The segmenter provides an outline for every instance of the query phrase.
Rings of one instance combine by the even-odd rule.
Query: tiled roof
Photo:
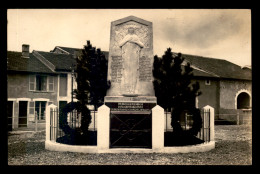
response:
[[[57,46],[54,48],[58,47],[63,50],[71,54],[74,54],[75,51],[79,51],[83,49],[75,48],[66,47],[58,46]],[[101,49],[101,52],[105,55],[106,59],[108,59],[109,53],[108,51],[102,51]]]
[[[54,68],[53,70],[58,71],[71,71],[71,68],[74,64],[74,69],[76,66],[76,59],[72,57],[74,56],[71,54],[64,54],[51,52],[37,51],[33,51],[33,53],[30,53],[30,57],[28,58],[23,58],[21,52],[18,52],[8,51],[7,56],[8,63],[7,65],[7,69],[10,70],[22,71],[33,72],[38,72],[49,73],[53,72],[51,68],[47,65],[51,63]],[[103,52],[105,55],[107,59],[108,56],[108,52]],[[39,61],[41,60],[49,62],[47,64],[43,62]],[[75,48],[71,48],[71,50],[73,49]],[[40,59],[39,58],[40,55]]]
[[[252,73],[251,69],[247,68],[242,68],[235,64],[228,61],[222,59],[208,58],[200,56],[190,55],[186,54],[182,54],[185,59],[185,61],[190,63],[193,68],[193,72],[194,76],[201,77],[212,77],[233,79],[250,80],[252,79]],[[50,73],[54,72],[38,59],[36,58],[34,54],[30,53],[30,58],[25,58],[21,57],[22,53],[18,52],[8,51],[7,54],[7,69],[10,70],[36,72]],[[72,54],[63,54],[51,52],[35,51],[41,55],[45,60],[49,62],[55,67],[54,70],[57,71],[71,71],[71,67],[76,64],[76,60],[73,56],[75,50],[82,50],[77,48],[59,47]],[[108,51],[102,51],[106,58],[108,59],[109,53]]]
[[[209,58],[198,56],[183,54],[183,57],[186,59],[184,60],[188,62],[192,65],[202,70],[207,72],[212,73],[213,76],[219,76],[219,78],[242,79],[240,80],[251,80],[252,78],[252,71],[249,69],[243,69],[239,66],[226,60],[221,59]]]
[[[65,47],[59,46],[55,46],[58,47],[67,52],[71,54],[74,54],[74,51],[79,51],[83,49],[75,48]]]
[[[184,59],[192,64],[191,65],[195,66],[197,69],[194,68],[193,71],[194,76],[206,77],[210,77],[229,78],[234,79],[251,80],[251,70],[245,69],[243,69],[239,66],[228,61],[222,59],[208,58],[200,56],[189,55],[187,54],[183,54]],[[74,54],[75,49],[77,51],[82,49],[76,48],[62,47],[58,47],[62,49],[69,53]],[[102,51],[106,58],[108,59],[109,53],[108,51]]]
[[[70,71],[72,66],[75,65],[76,65],[76,60],[72,55],[68,54],[62,54],[49,52],[37,51],[40,55],[44,57],[44,58],[55,66],[55,70],[58,71]]]
[[[213,74],[200,70],[196,69],[193,68],[193,75],[199,77],[217,77],[215,75],[211,75]]]
[[[29,58],[25,58],[21,57],[22,55],[22,53],[21,52],[7,51],[7,70],[21,71],[30,72],[36,72],[49,73],[53,73],[53,71],[46,66],[41,62],[31,53],[29,54]]]

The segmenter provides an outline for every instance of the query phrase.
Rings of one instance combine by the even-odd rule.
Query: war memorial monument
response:
[[[51,110],[57,110],[57,106],[53,105],[48,106],[46,112],[46,135],[45,148],[50,150],[59,151],[64,151],[90,153],[152,153],[156,152],[165,153],[172,153],[203,152],[215,148],[214,133],[214,108],[205,105],[204,109],[210,110],[210,140],[209,142],[192,146],[168,147],[164,147],[165,117],[164,110],[161,106],[157,105],[157,99],[155,95],[153,84],[153,76],[152,72],[154,59],[153,50],[153,27],[151,22],[132,16],[130,16],[111,22],[107,80],[112,83],[104,98],[104,104],[98,108],[97,115],[97,146],[78,146],[56,143],[56,139],[50,134],[55,134],[50,128],[51,120],[50,116]]]

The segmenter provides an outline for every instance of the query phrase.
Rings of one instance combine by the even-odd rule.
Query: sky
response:
[[[91,44],[97,48],[101,48],[102,51],[109,51],[110,32],[111,22],[131,15],[144,19],[153,23],[153,39],[154,55],[162,56],[167,48],[171,48],[173,52],[178,52],[206,57],[224,59],[234,63],[240,66],[251,65],[251,10],[247,9],[8,9],[7,14],[7,47],[8,51],[22,51],[22,44],[30,44],[30,53],[34,50],[50,52],[56,46],[60,46],[76,48],[83,48],[87,40],[90,40]]]

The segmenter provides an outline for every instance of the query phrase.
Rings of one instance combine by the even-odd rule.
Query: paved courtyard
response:
[[[90,154],[66,152],[57,152],[45,150],[44,144],[45,138],[45,131],[41,130],[36,133],[30,130],[24,131],[13,131],[8,137],[8,165],[252,165],[252,130],[250,125],[215,125],[215,132],[216,148],[210,151],[197,153],[177,154],[163,154],[159,153],[147,154]]]

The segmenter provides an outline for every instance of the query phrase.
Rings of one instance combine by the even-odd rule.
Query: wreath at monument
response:
[[[191,108],[193,109],[184,110],[180,109],[176,109],[171,112],[172,120],[171,125],[173,129],[173,131],[175,135],[186,136],[196,136],[202,127],[202,121],[201,114],[200,110],[196,108]],[[193,124],[189,125],[191,124],[187,125],[191,128],[185,129],[182,123],[185,118],[184,118],[186,114],[192,115],[191,116],[192,120],[189,120],[189,122]],[[185,125],[185,122],[184,123]]]
[[[73,102],[71,102],[67,104],[59,111],[59,127],[62,129],[65,134],[71,134],[72,130],[72,128],[68,125],[68,121],[67,117],[68,113],[73,111],[73,110],[77,108],[77,103]]]
[[[76,109],[78,112],[82,112],[84,109],[84,116],[82,118],[81,126],[79,131],[80,131],[84,133],[87,133],[83,131],[87,128],[84,128],[84,126],[89,126],[85,124],[82,124],[86,118],[91,119],[90,112],[88,108],[87,107],[83,108],[79,107],[82,106],[77,102],[71,102],[67,104],[60,110],[59,115],[59,126],[63,131],[64,133],[68,135],[72,135],[75,131],[75,129],[73,129],[69,126],[68,121],[68,113],[69,113]]]

